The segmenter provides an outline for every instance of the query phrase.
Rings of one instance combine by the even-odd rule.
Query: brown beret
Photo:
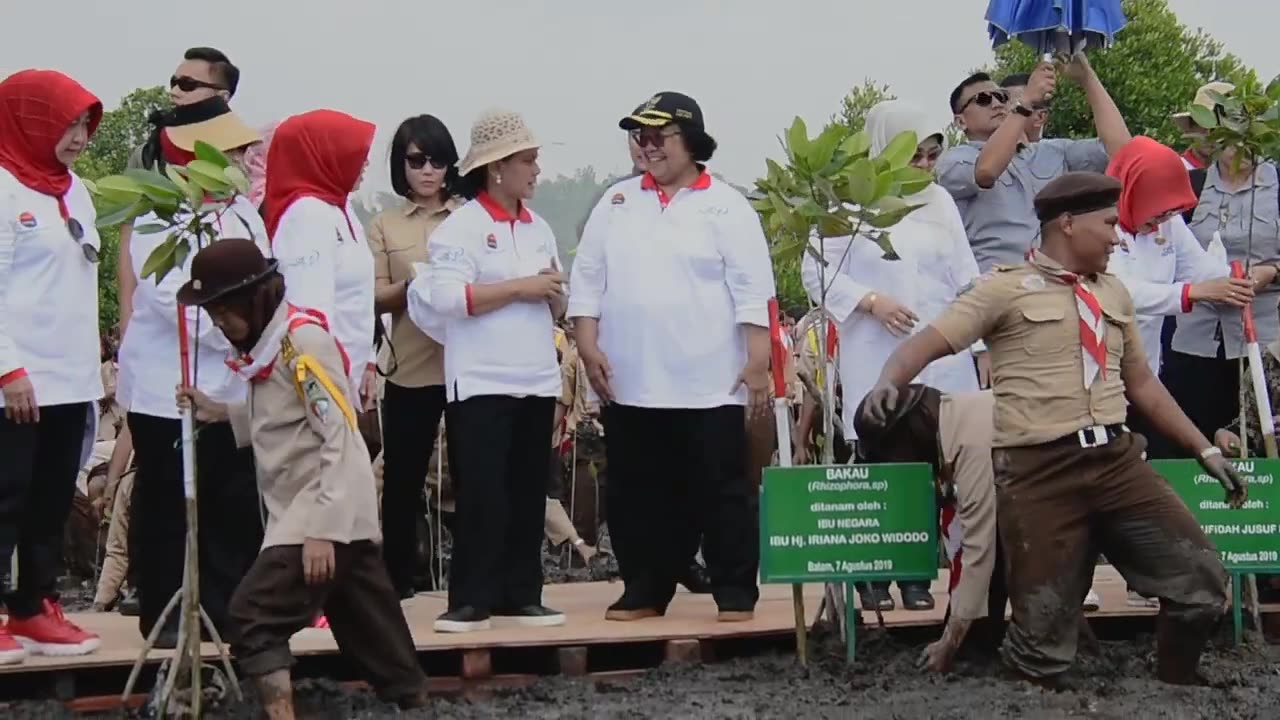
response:
[[[1101,173],[1091,172],[1069,172],[1053,180],[1038,193],[1034,200],[1034,209],[1039,220],[1043,224],[1055,219],[1065,213],[1082,214],[1098,211],[1116,206],[1121,194],[1122,186],[1119,180]]]

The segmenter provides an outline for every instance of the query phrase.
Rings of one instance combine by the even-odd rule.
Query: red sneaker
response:
[[[84,631],[66,618],[59,603],[46,599],[43,604],[43,612],[39,615],[22,619],[11,616],[8,625],[8,632],[32,654],[51,656],[75,656],[88,654],[98,649],[101,640],[97,635]]]
[[[12,636],[7,627],[0,625],[0,665],[7,665],[20,664],[25,661],[27,655],[26,651],[20,643]]]

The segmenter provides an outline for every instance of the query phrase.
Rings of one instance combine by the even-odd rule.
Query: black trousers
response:
[[[236,592],[230,609],[234,622],[228,637],[240,668],[253,678],[292,667],[294,660],[289,647],[289,638],[309,625],[320,611],[324,612],[341,653],[350,659],[384,700],[403,703],[426,693],[426,678],[418,662],[414,643],[376,545],[365,540],[348,544],[334,543],[335,574],[331,582],[309,587],[304,578],[301,547],[296,545],[272,546],[262,551]]]
[[[230,423],[215,423],[196,426],[196,460],[201,604],[220,633],[228,630],[228,608],[233,592],[255,560],[263,540],[262,517],[251,448],[237,448]],[[181,587],[185,557],[186,526],[180,420],[130,413],[127,417],[134,444],[136,471],[131,502],[129,553],[139,601],[139,627],[144,636],[149,633],[173,594]],[[176,629],[176,613],[169,616]]]
[[[1217,356],[1210,358],[1190,355],[1172,351],[1164,360],[1163,379],[1171,394],[1188,417],[1207,438],[1212,439],[1217,430],[1226,427],[1238,418],[1240,381],[1238,361],[1226,359],[1223,347],[1219,344]]]
[[[10,614],[21,619],[41,614],[43,599],[56,597],[57,580],[62,570],[64,529],[73,502],[87,422],[93,407],[89,402],[39,407],[40,418],[36,423],[18,424],[6,419],[0,410],[0,562],[7,567],[16,547],[19,567],[17,588],[6,593],[4,600]]]
[[[382,528],[383,532],[383,555],[390,577],[398,595],[403,596],[417,589],[433,590],[434,572],[421,572],[423,563],[419,546],[418,527],[428,519],[425,491],[425,482],[440,421],[445,409],[446,397],[444,386],[409,388],[387,381],[382,408],[383,460]],[[428,545],[426,560],[429,564],[435,560],[435,550]],[[417,578],[426,575],[427,587],[418,588]],[[432,536],[428,531],[428,543]]]
[[[450,470],[454,486],[456,510],[448,603],[451,610],[469,606],[483,610],[512,610],[542,603],[542,547],[545,507],[549,478],[554,398],[485,395],[447,404],[446,428]]]
[[[743,406],[725,406],[707,409],[656,409],[610,404],[603,409],[607,461],[611,474],[607,490],[607,504],[616,510],[610,517],[610,536],[625,586],[624,596],[629,606],[665,609],[674,595],[677,580],[686,570],[699,536],[717,606],[724,611],[753,610],[758,598],[758,488],[746,478],[746,424]]]

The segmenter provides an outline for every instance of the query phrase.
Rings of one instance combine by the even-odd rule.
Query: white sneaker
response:
[[[1101,603],[1101,599],[1098,593],[1092,588],[1090,588],[1083,603],[1083,608],[1085,611],[1092,612],[1099,610]]]

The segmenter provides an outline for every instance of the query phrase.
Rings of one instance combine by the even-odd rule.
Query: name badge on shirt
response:
[[[33,213],[24,211],[25,212],[20,213],[17,219],[19,227],[25,230],[36,230],[39,226],[39,222]]]
[[[496,235],[491,233],[486,236],[486,247],[490,250],[496,251],[498,248],[498,241]]]

